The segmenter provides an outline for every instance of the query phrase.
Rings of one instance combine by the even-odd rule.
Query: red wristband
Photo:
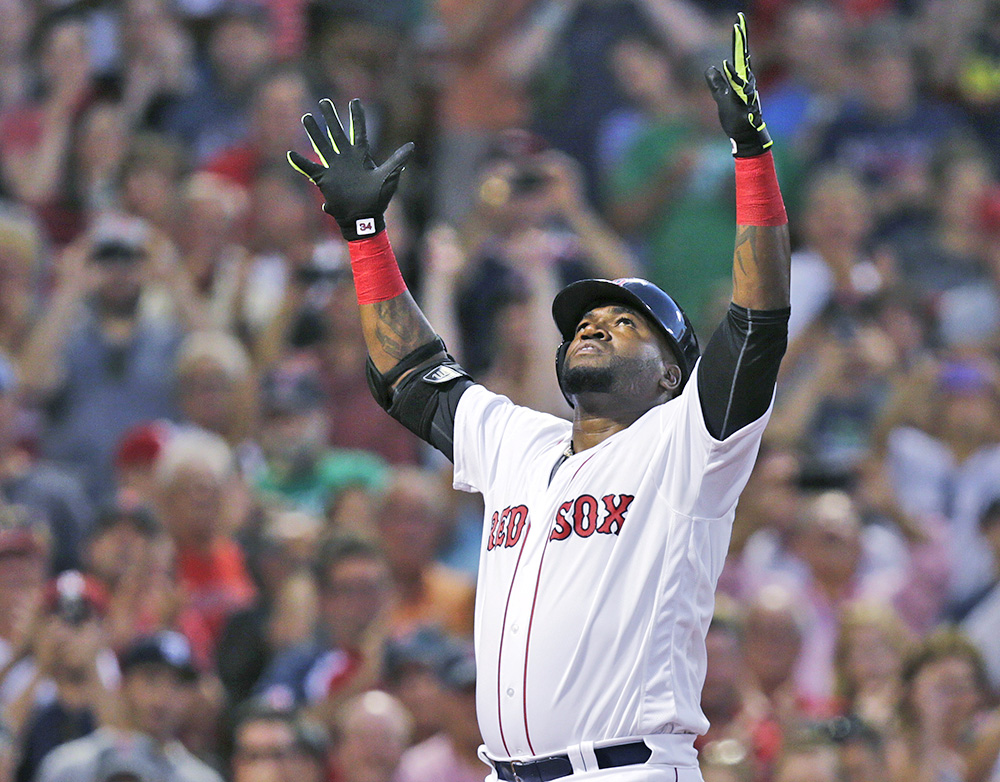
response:
[[[778,226],[786,224],[788,220],[775,171],[772,153],[769,151],[760,155],[743,158],[735,158],[736,184],[736,221],[738,225],[763,226]]]
[[[369,238],[348,242],[348,247],[358,302],[362,305],[380,302],[394,298],[407,290],[385,230],[384,230]]]

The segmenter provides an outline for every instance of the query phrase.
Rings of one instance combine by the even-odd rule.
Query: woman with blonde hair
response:
[[[900,681],[903,665],[913,644],[913,639],[903,620],[891,605],[870,601],[860,601],[849,604],[842,613],[834,660],[837,698],[845,715],[853,715],[880,729],[891,727],[901,695]]]

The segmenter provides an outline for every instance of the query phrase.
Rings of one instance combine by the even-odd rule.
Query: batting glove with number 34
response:
[[[323,209],[338,222],[345,240],[350,241],[374,235],[385,228],[384,212],[397,187],[399,177],[413,151],[412,141],[403,145],[381,165],[376,165],[370,153],[367,138],[364,110],[359,100],[353,99],[349,105],[349,136],[345,132],[333,103],[327,98],[319,103],[326,125],[325,133],[312,114],[306,114],[301,121],[322,164],[314,162],[293,151],[287,153],[289,163],[318,186],[325,199]]]
[[[750,157],[762,154],[771,147],[772,142],[761,114],[760,100],[756,88],[755,78],[751,70],[747,41],[746,19],[743,13],[738,13],[733,30],[733,62],[724,59],[723,66],[724,74],[715,66],[708,67],[705,74],[709,87],[717,104],[721,125],[732,141],[734,157]]]

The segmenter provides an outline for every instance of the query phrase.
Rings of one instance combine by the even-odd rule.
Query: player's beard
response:
[[[612,354],[607,357],[607,361],[599,365],[581,364],[569,367],[564,364],[561,379],[561,385],[566,394],[570,396],[591,393],[621,393],[630,391],[635,384],[639,383],[648,376],[650,362],[646,359],[628,358]]]

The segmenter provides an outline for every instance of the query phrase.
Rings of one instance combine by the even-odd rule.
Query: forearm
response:
[[[434,340],[436,334],[405,285],[387,237],[384,231],[369,239],[362,239],[348,243],[359,306],[364,338],[372,361],[380,373],[386,374],[417,348]]]
[[[770,151],[757,157],[736,159],[737,205],[737,230],[733,270],[733,302],[740,306],[754,310],[772,310],[789,306],[790,246],[787,219]]]
[[[388,300],[361,305],[360,310],[365,341],[372,360],[378,370],[384,374],[388,372],[417,348],[432,341],[437,335],[408,291],[404,292]]]

